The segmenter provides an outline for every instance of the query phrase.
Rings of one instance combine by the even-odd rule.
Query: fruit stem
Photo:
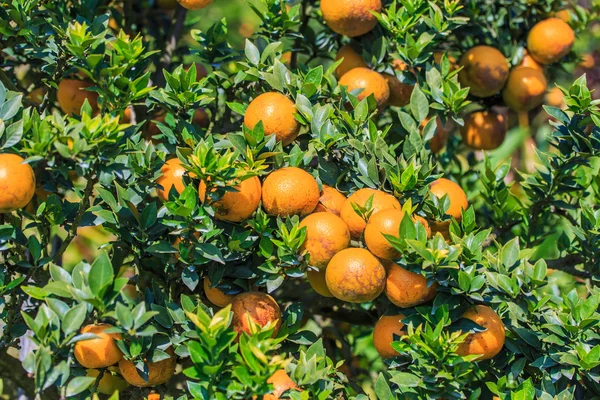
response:
[[[529,129],[530,125],[529,122],[529,116],[527,112],[519,112],[518,115],[518,121],[519,127],[526,130]]]

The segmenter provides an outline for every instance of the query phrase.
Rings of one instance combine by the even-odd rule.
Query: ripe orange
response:
[[[175,353],[172,347],[169,347],[165,352],[171,357],[154,363],[152,362],[145,362],[148,369],[147,381],[141,376],[140,376],[134,362],[124,359],[124,358],[119,361],[119,367],[121,374],[126,381],[131,385],[139,387],[150,387],[162,384],[168,381],[174,374],[176,366],[176,358]]]
[[[549,18],[539,22],[531,29],[528,35],[527,42],[528,51],[535,60],[542,64],[551,64],[558,61],[571,51],[575,38],[575,35],[573,30],[566,22],[559,18]]]
[[[406,334],[406,331],[403,329],[405,324],[401,322],[405,317],[403,314],[387,316],[385,315],[379,319],[374,328],[373,333],[373,340],[375,348],[382,358],[388,359],[400,355],[397,351],[393,349],[391,345],[393,341],[398,341],[400,337]],[[394,338],[395,335],[399,338]]]
[[[437,121],[437,126],[436,131],[433,137],[429,142],[431,152],[435,154],[440,152],[446,144],[448,138],[453,126],[452,121],[448,120],[445,125],[444,125],[438,116]],[[419,126],[421,130],[426,126],[430,119],[429,116],[423,120]]]
[[[378,23],[377,19],[370,11],[381,12],[382,6],[381,0],[322,0],[320,6],[323,17],[327,25],[336,33],[350,37],[355,37],[363,35],[373,29]]]
[[[594,68],[595,64],[595,59],[592,53],[587,53],[582,55],[582,60],[578,63],[578,67],[585,69],[590,69]]]
[[[565,106],[564,97],[564,96],[561,90],[557,87],[552,87],[548,92],[545,97],[545,104],[551,106],[561,108]]]
[[[26,97],[32,102],[38,105],[41,105],[47,91],[45,87],[40,87],[33,89]]]
[[[212,203],[208,198],[208,203],[215,209],[215,218],[219,220],[231,222],[240,222],[250,217],[258,208],[261,198],[261,186],[259,178],[256,175],[242,181],[233,188],[237,191],[229,191],[224,194],[222,198]],[[199,187],[199,198],[203,203],[206,199],[206,184],[202,181]]]
[[[74,347],[74,355],[77,360],[83,367],[96,369],[108,367],[115,364],[121,360],[123,355],[114,340],[121,340],[121,335],[117,333],[106,334],[104,331],[114,326],[108,324],[99,324],[95,325],[87,325],[82,328],[80,334],[88,333],[95,334],[98,338],[83,340],[76,343]]]
[[[150,393],[147,398],[147,400],[161,400],[161,398],[160,394],[156,393]]]
[[[231,304],[231,311],[233,312],[232,323],[232,327],[239,334],[242,332],[250,333],[250,320],[262,327],[272,322],[276,322],[274,336],[278,332],[282,322],[282,317],[279,305],[270,295],[260,292],[247,292],[236,295]]]
[[[554,13],[554,15],[555,17],[560,19],[566,22],[570,22],[571,20],[571,14],[569,10],[568,9],[564,9]]]
[[[358,303],[371,301],[377,298],[384,290],[386,277],[386,273],[385,269],[378,259],[366,249],[358,248],[349,248],[341,251],[334,256],[329,263],[326,270],[326,280],[327,286],[333,295],[337,298],[344,301],[354,303]]]
[[[525,52],[521,62],[518,66],[521,67],[527,67],[535,69],[540,71],[543,72],[544,70],[543,66],[536,61],[531,57],[528,52]]]
[[[309,283],[315,292],[322,296],[327,297],[334,297],[333,295],[327,286],[326,281],[326,269],[316,270],[310,268],[307,272],[307,276]]]
[[[432,235],[432,231],[430,226],[427,220],[424,218],[418,215],[413,215],[412,219],[416,224],[417,222],[421,224],[425,230],[427,236],[429,239]]]
[[[157,188],[157,196],[163,201],[167,201],[169,198],[169,193],[172,186],[180,195],[186,187],[183,180],[183,176],[187,171],[184,167],[182,162],[177,158],[168,159],[161,169],[161,176],[156,179],[156,183],[160,185],[163,189]]]
[[[431,183],[430,188],[431,194],[441,199],[444,195],[448,195],[450,202],[450,207],[445,213],[459,221],[462,217],[462,211],[467,209],[469,204],[466,194],[459,185],[445,178],[441,178]]]
[[[297,386],[293,380],[289,376],[284,369],[279,369],[266,381],[273,386],[273,392],[269,394],[265,394],[263,397],[263,400],[279,400],[284,393],[289,390],[299,390]]]
[[[455,57],[449,54],[445,51],[435,51],[433,54],[434,61],[438,64],[441,64],[443,55],[446,55],[450,64],[450,70],[453,71],[457,69],[458,67],[457,61]]]
[[[323,185],[319,202],[314,212],[329,212],[336,215],[340,216],[341,209],[346,199],[346,197],[336,189],[327,185]]]
[[[503,322],[500,318],[490,307],[482,305],[476,305],[464,313],[462,317],[469,319],[487,330],[469,334],[463,343],[459,345],[457,352],[460,356],[473,355],[482,355],[478,360],[484,360],[494,358],[501,350],[505,341],[505,331]]]
[[[210,122],[209,117],[205,110],[201,108],[196,110],[193,116],[193,122],[202,128],[207,128]]]
[[[460,66],[464,68],[459,72],[459,81],[463,87],[470,87],[470,94],[482,98],[493,96],[502,89],[508,77],[509,71],[509,66],[503,54],[495,48],[490,46],[480,45],[472,48],[465,53],[460,60]]]
[[[464,125],[460,130],[464,143],[471,148],[479,150],[492,150],[498,148],[504,141],[508,128],[506,121],[503,115],[492,111],[483,110],[470,113],[465,119]]]
[[[338,52],[335,58],[335,62],[343,58],[343,60],[340,65],[336,68],[335,72],[337,77],[339,78],[352,69],[360,67],[364,68],[368,68],[368,66],[360,54],[355,51],[351,45],[348,44],[341,47]]]
[[[244,123],[248,128],[253,129],[258,122],[262,120],[265,135],[275,135],[277,141],[282,143],[285,146],[293,142],[296,138],[300,129],[300,125],[293,115],[297,112],[295,104],[289,98],[282,94],[277,92],[268,92],[260,95],[253,100],[249,105],[244,116]]]
[[[519,67],[512,70],[507,83],[502,93],[505,104],[515,112],[526,112],[531,110],[540,105],[543,101],[547,88],[547,82],[545,76],[541,71],[525,67]]]
[[[98,110],[97,99],[99,98],[97,93],[86,90],[86,88],[93,86],[91,82],[74,79],[64,79],[58,84],[57,96],[57,100],[62,111],[68,115],[74,114],[79,115],[80,112],[85,100],[87,99],[94,113]]]
[[[189,10],[196,10],[205,8],[213,2],[213,0],[177,0],[181,6]]]
[[[111,373],[112,368],[107,369],[105,371],[102,377],[98,383],[96,391],[101,394],[112,395],[116,391],[121,391],[127,388],[130,385],[119,375]],[[96,369],[88,369],[86,372],[86,376],[96,378],[99,374],[100,371]]]
[[[211,287],[211,283],[209,278],[205,275],[203,282],[204,293],[210,302],[215,305],[219,307],[225,307],[230,304],[231,304],[235,296],[236,295],[225,294],[223,291],[216,287]]]
[[[16,154],[5,153],[0,155],[0,213],[7,213],[25,207],[32,199],[36,191],[36,181],[34,172],[32,168],[29,164],[23,164],[24,159]]]
[[[413,85],[403,83],[394,75],[384,73],[383,76],[387,81],[390,91],[388,102],[389,105],[393,106],[402,107],[410,103],[410,100],[414,87]],[[400,60],[396,60],[393,64],[395,70],[402,71],[407,70],[407,65]]]
[[[310,214],[302,220],[299,226],[306,228],[306,238],[300,249],[301,254],[305,252],[309,255],[309,265],[313,266],[320,269],[325,268],[333,256],[340,251],[350,246],[350,232],[345,222],[338,216],[331,213],[323,212],[319,212]]]
[[[318,184],[312,175],[302,169],[294,167],[286,167],[271,172],[263,182],[262,197],[263,206],[266,212],[271,215],[283,216],[300,215],[307,215],[314,211],[318,203],[320,195]]]
[[[392,195],[382,191],[368,188],[364,188],[357,191],[347,198],[341,209],[340,216],[348,226],[352,239],[359,239],[366,227],[367,223],[360,215],[356,213],[352,205],[354,204],[364,208],[371,197],[373,197],[371,208],[372,211],[371,216],[382,210],[396,208],[401,209],[399,201]]]
[[[386,262],[387,276],[385,291],[387,298],[395,305],[402,308],[410,308],[424,303],[434,298],[437,293],[437,283],[428,286],[427,279],[422,275],[404,269],[398,265],[392,262]]]
[[[339,85],[347,87],[348,92],[352,92],[356,90],[363,89],[356,96],[359,101],[373,94],[374,97],[379,107],[383,106],[388,100],[390,95],[390,88],[385,78],[380,74],[367,68],[359,67],[349,71],[342,76],[339,81]]]
[[[370,252],[379,258],[388,260],[400,257],[400,252],[395,249],[385,237],[384,234],[399,237],[399,231],[401,222],[404,216],[404,212],[399,209],[386,209],[372,215],[367,224],[364,233],[364,237],[365,243]]]

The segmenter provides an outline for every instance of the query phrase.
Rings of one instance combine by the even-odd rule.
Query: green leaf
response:
[[[85,303],[82,303],[69,310],[65,315],[62,322],[62,329],[65,335],[69,335],[79,330],[81,326],[85,320],[86,316],[87,307]]]
[[[88,283],[92,293],[98,297],[102,297],[105,289],[112,283],[114,276],[113,268],[111,262],[107,253],[103,251],[96,259],[92,265],[89,275]]]
[[[420,122],[426,119],[429,113],[429,103],[427,98],[418,85],[415,85],[414,89],[411,95],[410,104],[411,113],[416,120]]]
[[[94,377],[81,376],[74,378],[68,383],[66,391],[66,396],[71,397],[76,395],[82,392],[92,385],[96,378]]]

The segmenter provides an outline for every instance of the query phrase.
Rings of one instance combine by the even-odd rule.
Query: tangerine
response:
[[[309,215],[302,220],[299,226],[306,228],[306,237],[304,242],[300,248],[300,253],[307,253],[309,257],[309,265],[313,266],[319,269],[325,268],[333,256],[340,251],[350,246],[350,232],[345,222],[338,216],[331,213],[323,212],[317,212]]]
[[[101,394],[110,395],[117,391],[121,391],[127,388],[129,385],[121,376],[112,373],[111,368],[105,371],[96,388],[96,391]],[[86,372],[86,376],[96,378],[99,374],[100,371],[96,369],[88,369]]]
[[[464,313],[462,317],[470,320],[486,329],[483,331],[469,334],[466,338],[464,342],[459,345],[457,352],[460,356],[475,355],[480,355],[479,360],[486,360],[495,357],[501,350],[505,341],[505,330],[504,325],[500,317],[490,307],[482,305],[476,305]]]
[[[18,155],[9,153],[0,154],[0,213],[5,213],[26,207],[32,200],[36,192],[36,181],[34,172],[31,166],[27,163],[23,163],[24,159]]]
[[[87,99],[94,113],[98,110],[97,100],[98,98],[98,93],[85,90],[89,87],[93,86],[92,82],[73,79],[64,79],[58,84],[57,96],[57,100],[61,109],[65,114],[70,115],[72,114],[79,115],[82,107],[86,99]]]
[[[323,185],[318,205],[313,212],[329,212],[336,215],[340,216],[341,209],[346,199],[344,195],[336,189],[327,185]]]
[[[372,94],[374,97],[379,108],[382,106],[388,101],[390,94],[390,88],[385,78],[380,74],[370,69],[362,67],[358,67],[351,70],[344,74],[339,81],[339,85],[347,87],[348,92],[352,92],[356,90],[362,90],[355,97],[360,101]]]
[[[372,215],[368,222],[364,231],[364,238],[366,246],[373,254],[381,259],[389,260],[400,257],[400,252],[394,248],[384,235],[389,235],[398,238],[401,223],[405,213],[399,209],[385,209]]]
[[[503,115],[492,111],[483,110],[470,113],[465,119],[464,124],[460,130],[464,143],[471,148],[479,150],[492,150],[498,148],[504,141],[508,128],[506,121]]]
[[[284,393],[289,390],[299,390],[297,386],[293,380],[289,376],[284,369],[280,369],[268,378],[267,383],[273,386],[273,390],[272,393],[266,394],[263,396],[263,400],[279,400]]]
[[[134,362],[123,358],[119,362],[119,370],[124,379],[131,385],[138,387],[150,387],[159,385],[164,383],[171,379],[174,374],[176,366],[176,358],[175,353],[172,347],[170,347],[165,351],[170,357],[156,362],[148,362],[144,359],[147,370],[147,380],[142,377],[139,373]]]
[[[544,20],[537,23],[530,31],[527,38],[527,45],[528,51],[537,62],[543,64],[552,64],[558,61],[571,51],[575,38],[575,33],[568,23],[559,18],[552,17]]]
[[[88,325],[84,326],[79,333],[83,334],[87,333],[96,334],[97,338],[82,340],[75,343],[74,350],[74,355],[77,360],[83,367],[95,369],[108,367],[117,363],[122,359],[123,355],[121,351],[114,340],[121,340],[121,335],[118,333],[104,333],[104,331],[114,327],[113,325],[102,323],[104,324]]]
[[[437,293],[437,282],[429,286],[426,278],[422,275],[407,270],[392,262],[386,262],[387,275],[385,291],[386,297],[394,304],[399,307],[404,308],[414,307],[429,301],[434,298]]]
[[[339,49],[334,61],[343,60],[338,66],[335,71],[337,77],[339,78],[349,71],[355,68],[361,67],[368,68],[368,66],[360,54],[355,51],[351,45],[348,44],[343,46]]]
[[[470,94],[481,98],[490,97],[499,92],[504,86],[509,74],[509,66],[503,54],[497,49],[490,46],[480,45],[472,48],[463,55],[460,60],[460,65],[462,68],[459,72],[459,80],[461,84],[466,87],[470,87]]]
[[[259,178],[255,175],[242,181],[234,187],[235,191],[227,191],[219,200],[212,202],[208,201],[215,211],[215,218],[219,220],[230,222],[240,222],[248,218],[258,209],[261,198],[261,186]],[[206,199],[206,184],[202,180],[199,187],[199,198],[203,203]]]
[[[277,141],[282,143],[285,146],[293,142],[296,138],[300,130],[300,125],[293,115],[297,112],[295,104],[289,98],[282,94],[277,92],[268,92],[260,95],[253,100],[249,105],[244,116],[244,123],[248,128],[253,129],[258,122],[262,121],[265,135],[275,135]]]
[[[382,191],[368,188],[364,188],[357,191],[347,198],[342,207],[340,216],[346,223],[350,231],[352,239],[359,239],[366,227],[367,223],[353,208],[353,204],[364,208],[372,196],[371,211],[371,216],[382,210],[391,208],[401,209],[399,201],[392,195]]]
[[[387,316],[385,315],[379,319],[374,328],[373,333],[373,342],[376,350],[382,358],[387,359],[392,358],[400,354],[390,345],[395,341],[399,341],[394,336],[400,337],[406,334],[404,328],[405,324],[401,322],[405,317],[403,314]]]
[[[263,182],[262,197],[263,206],[267,214],[280,216],[303,215],[307,215],[314,211],[319,201],[320,195],[319,187],[314,177],[307,172],[299,168],[293,167],[285,167],[271,172]]]
[[[322,0],[320,7],[323,17],[328,27],[338,34],[350,37],[355,37],[363,35],[372,30],[378,23],[377,19],[371,12],[381,12],[382,6],[381,0]]]
[[[307,272],[307,276],[309,283],[315,292],[324,297],[334,297],[333,295],[327,286],[326,281],[326,269],[316,270],[310,268]]]
[[[547,87],[547,81],[542,71],[526,67],[519,67],[512,70],[507,83],[502,93],[505,104],[515,112],[527,112],[537,107],[543,102]]]
[[[262,327],[266,326],[269,323],[275,322],[274,336],[278,332],[282,322],[282,317],[279,305],[270,295],[260,292],[245,292],[235,296],[231,304],[231,310],[233,314],[231,327],[239,334],[242,332],[251,333],[250,326],[250,320]]]
[[[235,295],[225,294],[222,290],[217,287],[213,287],[209,278],[205,275],[203,282],[204,293],[210,302],[215,305],[219,307],[225,307],[233,302]]]
[[[181,194],[185,188],[185,184],[183,180],[183,175],[187,172],[181,160],[177,158],[171,158],[165,162],[161,169],[161,175],[156,179],[156,183],[160,185],[163,189],[157,188],[157,196],[163,201],[168,201],[171,188],[174,187],[177,193]]]
[[[182,7],[187,9],[190,10],[197,10],[202,9],[210,5],[213,1],[214,0],[177,0]]]

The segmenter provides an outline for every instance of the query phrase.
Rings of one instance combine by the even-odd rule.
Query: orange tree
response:
[[[387,0],[256,1],[249,3],[262,23],[242,47],[233,45],[226,19],[215,19],[207,30],[192,29],[197,21],[211,15],[211,1],[50,1],[14,0],[0,2],[0,258],[1,376],[8,399],[23,393],[27,398],[196,399],[591,399],[600,396],[600,293],[596,285],[600,271],[600,113],[583,76],[563,90],[563,107],[541,107],[548,87],[571,71],[580,58],[571,50],[575,40],[596,18],[595,11],[557,1],[461,1]],[[76,263],[66,257],[75,244],[86,250]],[[90,249],[83,239],[90,232],[103,232]],[[538,147],[531,167],[531,145]]]

